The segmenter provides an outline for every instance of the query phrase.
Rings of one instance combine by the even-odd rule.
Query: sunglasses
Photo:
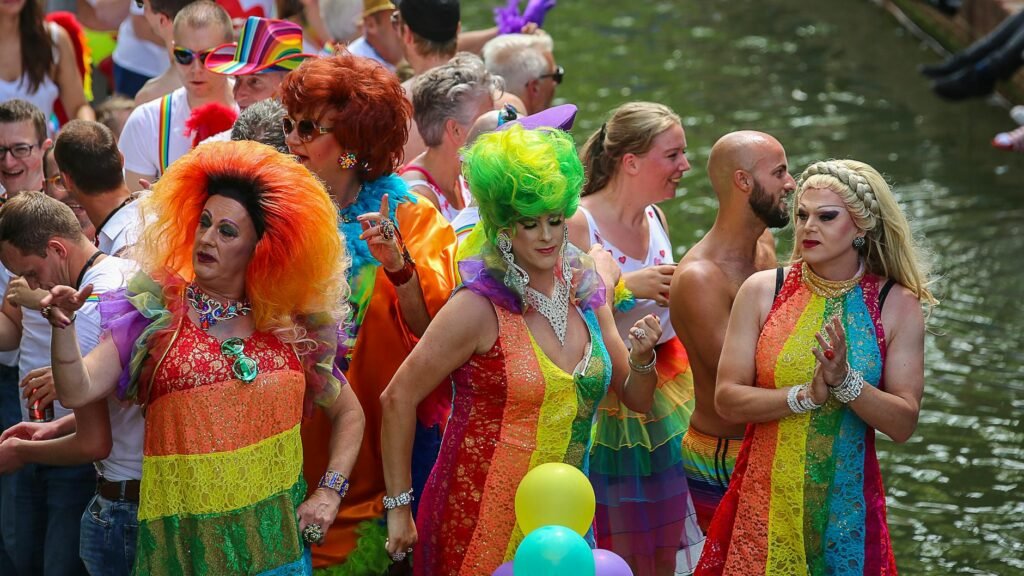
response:
[[[244,341],[236,336],[223,341],[221,345],[221,351],[224,355],[234,359],[232,366],[232,372],[238,379],[246,383],[253,382],[258,374],[258,366],[255,360],[245,355],[244,348]]]
[[[297,122],[287,116],[281,119],[281,122],[286,138],[294,129],[301,141],[307,143],[321,135],[330,133],[333,128],[332,126],[324,126],[318,125],[315,121],[308,119],[304,119]]]
[[[173,55],[177,63],[183,66],[190,66],[197,57],[201,64],[205,64],[206,60],[216,49],[211,49],[199,52],[195,52],[189,49],[179,46],[175,46],[173,50]]]
[[[542,75],[537,78],[540,79],[551,77],[556,84],[561,84],[564,78],[565,72],[564,68],[560,65],[557,65],[555,71],[551,73]]]
[[[144,8],[144,0],[135,0],[135,5],[140,9]]]
[[[14,158],[19,159],[25,158],[30,155],[35,146],[30,144],[15,144],[14,146],[8,147],[0,147],[0,160],[4,159],[9,152]]]

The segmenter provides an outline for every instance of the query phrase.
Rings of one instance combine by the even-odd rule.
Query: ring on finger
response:
[[[390,554],[391,559],[395,562],[399,562],[405,559],[408,553],[405,552],[400,551],[396,552]]]
[[[395,236],[395,226],[394,221],[389,218],[385,218],[380,221],[379,226],[381,237],[387,240],[392,240]]]
[[[835,356],[835,354],[834,350],[830,349],[826,349],[824,352],[824,356],[829,360],[834,360]]]
[[[52,312],[52,306],[45,306],[40,309],[40,313],[45,319],[49,320]]]
[[[639,341],[645,340],[647,334],[645,329],[637,327],[631,328],[631,334]]]
[[[323,538],[323,530],[319,524],[309,524],[302,530],[302,539],[308,544],[319,544]]]

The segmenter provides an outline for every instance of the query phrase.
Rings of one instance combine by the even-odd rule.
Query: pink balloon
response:
[[[595,576],[633,576],[633,572],[627,562],[615,553],[608,550],[600,549],[593,550],[595,565]]]
[[[513,563],[514,562],[510,561],[503,564],[496,569],[492,574],[492,576],[513,576]]]

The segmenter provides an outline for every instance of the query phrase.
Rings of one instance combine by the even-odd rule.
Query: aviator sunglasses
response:
[[[205,64],[206,60],[216,49],[211,49],[198,52],[179,46],[175,46],[173,50],[173,55],[177,63],[183,66],[190,66],[197,57],[201,64]]]
[[[286,138],[293,130],[297,131],[298,138],[303,142],[308,143],[318,136],[329,133],[334,128],[330,126],[321,126],[314,121],[309,119],[304,119],[297,122],[289,117],[285,116],[281,121]]]

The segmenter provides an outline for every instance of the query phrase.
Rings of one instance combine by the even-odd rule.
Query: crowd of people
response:
[[[636,576],[687,574],[896,574],[874,432],[905,442],[916,426],[924,384],[924,308],[935,304],[926,262],[888,182],[862,162],[821,158],[793,177],[782,142],[750,129],[724,134],[712,147],[706,170],[719,205],[714,226],[678,260],[663,209],[691,167],[682,119],[663,103],[628,102],[611,111],[578,151],[571,132],[577,106],[552,104],[565,74],[542,24],[554,1],[508,2],[490,29],[463,31],[458,0],[347,0],[289,3],[172,0],[96,1],[78,14],[84,24],[120,28],[112,57],[114,105],[90,107],[68,29],[43,16],[39,0],[16,0],[0,7],[13,57],[0,67],[13,83],[0,104],[0,290],[0,574],[204,574],[489,575],[512,558],[525,535],[515,516],[515,490],[528,471],[551,461],[575,466],[592,482],[598,508],[586,541],[621,556]],[[793,254],[778,262],[775,234],[793,235]],[[131,43],[158,45],[149,56]]]

